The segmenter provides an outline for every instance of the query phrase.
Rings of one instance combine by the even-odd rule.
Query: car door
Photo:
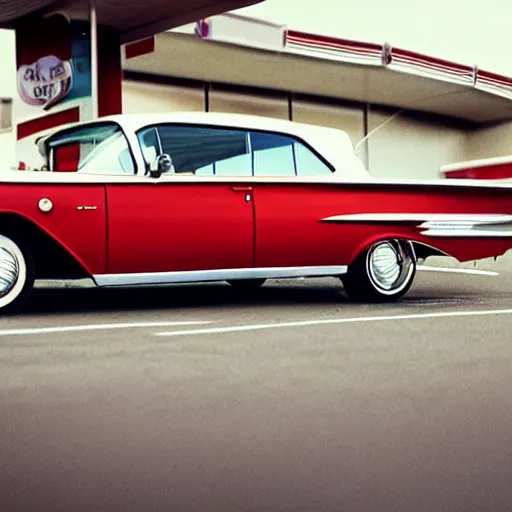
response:
[[[333,172],[326,162],[299,140],[282,134],[251,132],[251,146],[253,153],[255,182],[254,190],[256,233],[255,266],[284,268],[289,267],[311,267],[339,265],[343,258],[345,247],[343,236],[333,237],[332,227],[319,221],[333,211],[338,211],[340,206],[340,193],[333,195],[331,183],[322,183],[324,175],[327,181],[333,176]],[[301,182],[300,177],[319,177],[318,183]]]
[[[244,159],[236,161],[236,157],[250,157],[241,145],[243,134],[230,138],[228,132],[217,133],[213,130],[170,125],[145,128],[137,134],[147,167],[151,164],[151,159],[161,154],[170,154],[173,164],[169,173],[157,178],[146,176],[134,179],[133,183],[107,183],[109,261],[107,273],[125,276],[123,283],[168,282],[179,280],[180,273],[187,272],[183,280],[204,280],[216,275],[210,271],[253,267],[254,252],[254,217],[251,187],[236,179],[246,173]]]
[[[195,183],[171,181],[163,177],[158,183],[107,184],[109,247],[109,265],[108,270],[109,274],[159,273],[252,267],[253,261],[253,215],[251,202],[246,200],[246,194],[242,193],[233,185],[226,183],[199,182]]]

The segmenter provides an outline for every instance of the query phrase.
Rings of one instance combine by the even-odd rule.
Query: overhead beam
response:
[[[121,9],[119,0],[96,0],[97,18],[97,24],[115,28],[119,32],[122,43],[127,43],[153,35],[194,21],[258,3],[264,0],[188,0],[184,2],[180,0],[126,0]],[[53,13],[61,13],[72,19],[88,20],[90,13],[90,0],[69,0],[65,1],[45,0],[0,0],[0,28],[15,28],[17,23],[24,18],[31,16],[37,17]]]

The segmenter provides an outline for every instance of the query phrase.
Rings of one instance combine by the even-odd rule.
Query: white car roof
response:
[[[369,174],[355,154],[352,142],[348,134],[344,130],[261,116],[233,113],[207,112],[168,112],[153,114],[120,114],[102,117],[95,121],[82,122],[55,129],[50,133],[46,133],[37,140],[41,142],[52,134],[67,128],[86,125],[91,123],[112,121],[119,124],[126,133],[134,133],[145,126],[164,123],[181,123],[228,127],[252,130],[260,130],[287,134],[300,138],[316,150],[346,179],[369,179]]]

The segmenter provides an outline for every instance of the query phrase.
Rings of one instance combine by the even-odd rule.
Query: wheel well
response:
[[[445,252],[423,243],[419,242],[412,241],[417,259],[425,259],[431,256],[449,256]]]
[[[352,258],[351,263],[354,261],[367,251],[374,244],[388,240],[397,240],[403,242],[410,242],[413,247],[415,255],[417,260],[423,260],[431,256],[450,256],[441,250],[424,243],[415,240],[408,237],[401,236],[397,234],[390,233],[385,235],[371,239],[365,241],[354,254]]]
[[[36,279],[78,279],[90,277],[81,264],[79,264],[73,256],[49,235],[30,221],[16,214],[0,214],[0,232],[16,241],[27,244],[34,260]]]

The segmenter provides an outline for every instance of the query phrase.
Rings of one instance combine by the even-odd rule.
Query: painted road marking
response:
[[[504,310],[471,311],[461,312],[446,312],[415,314],[382,316],[342,318],[321,320],[312,320],[291,322],[264,324],[253,324],[201,329],[195,329],[153,333],[157,336],[165,337],[195,335],[227,333],[269,329],[296,327],[303,327],[321,325],[352,323],[357,323],[423,319],[478,316],[499,315],[512,314],[512,309]]]
[[[418,270],[440,272],[457,273],[464,274],[468,274],[490,276],[498,276],[499,274],[498,272],[488,271],[476,269],[456,268],[435,267],[420,265],[417,268]]]
[[[84,331],[103,330],[128,329],[133,328],[143,328],[174,327],[190,325],[204,325],[213,323],[209,321],[182,321],[180,322],[145,322],[127,323],[105,324],[93,324],[77,325],[50,327],[16,329],[0,330],[0,336],[26,335],[35,334],[46,334],[72,332]]]

